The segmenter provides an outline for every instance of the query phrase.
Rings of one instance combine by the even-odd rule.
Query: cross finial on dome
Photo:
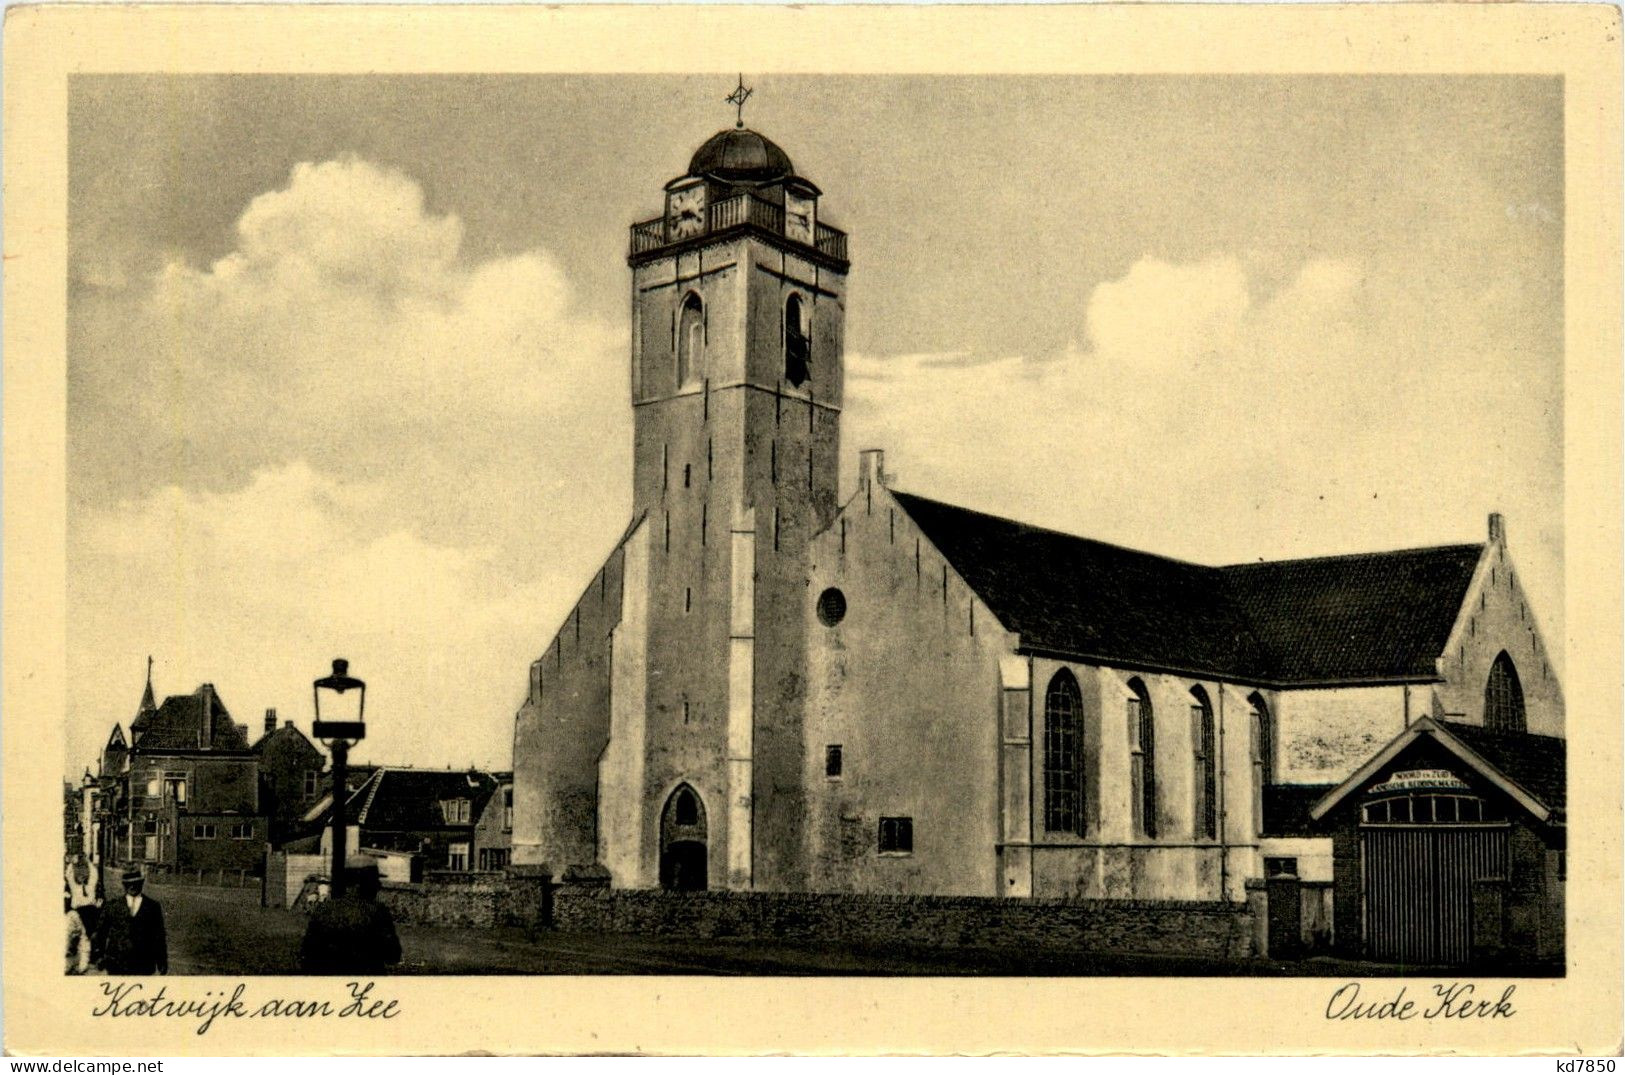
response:
[[[754,89],[744,86],[741,72],[738,79],[738,84],[732,93],[725,98],[726,102],[736,106],[736,128],[743,129],[742,111],[746,101],[752,93]]]

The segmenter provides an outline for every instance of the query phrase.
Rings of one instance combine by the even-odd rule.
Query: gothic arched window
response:
[[[1148,691],[1140,679],[1134,678],[1127,683],[1132,695],[1127,702],[1131,760],[1132,806],[1136,833],[1150,837],[1157,836],[1157,807],[1154,711]]]
[[[1484,726],[1490,730],[1523,732],[1527,729],[1523,693],[1515,666],[1507,653],[1503,650],[1495,660],[1490,671],[1485,692]]]
[[[785,347],[785,379],[792,385],[798,387],[810,378],[810,327],[807,323],[806,308],[799,294],[791,293],[786,301],[784,319]]]
[[[1217,837],[1215,732],[1213,709],[1206,691],[1199,685],[1192,688],[1191,727],[1194,770],[1194,821],[1193,830],[1196,836],[1210,838]]]
[[[1062,669],[1050,681],[1045,699],[1044,796],[1046,831],[1084,835],[1083,792],[1082,707],[1080,688],[1070,670]]]
[[[689,826],[697,825],[699,820],[699,807],[698,800],[692,789],[685,786],[680,788],[674,797],[672,818],[674,825]]]
[[[705,323],[703,304],[696,293],[690,292],[683,302],[678,323],[676,381],[679,388],[704,374]]]
[[[1252,761],[1252,796],[1255,826],[1259,832],[1263,832],[1263,799],[1265,786],[1273,782],[1274,731],[1267,703],[1261,694],[1255,692],[1249,698],[1251,708],[1250,721]]]

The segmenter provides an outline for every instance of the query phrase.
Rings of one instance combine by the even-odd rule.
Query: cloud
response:
[[[305,458],[327,473],[370,479],[416,467],[476,468],[499,452],[518,452],[521,466],[553,456],[575,436],[602,440],[604,418],[626,429],[624,332],[579,313],[567,277],[544,249],[472,263],[461,254],[462,225],[455,215],[431,212],[414,180],[357,158],[297,165],[284,188],[255,197],[236,222],[234,248],[203,268],[175,259],[155,278],[91,310],[75,369],[74,451],[90,490],[123,493],[172,481],[230,483],[252,468]]]
[[[448,726],[477,758],[505,764],[512,713],[532,658],[627,521],[631,443],[624,330],[584,315],[560,263],[543,248],[481,260],[466,256],[458,216],[432,210],[414,179],[354,157],[296,166],[283,187],[255,196],[238,217],[229,250],[205,265],[174,258],[154,276],[124,280],[109,272],[78,296],[70,344],[70,610],[78,624],[70,640],[79,739],[96,747],[133,702],[126,669],[153,652],[173,678],[160,689],[186,691],[211,678],[244,721],[263,705],[303,706],[310,680],[335,653],[348,656],[365,679],[371,669],[382,708],[374,756],[423,763],[441,758]]]
[[[484,549],[437,545],[406,529],[382,527],[365,507],[381,490],[346,485],[298,463],[257,472],[240,490],[214,494],[168,487],[88,517],[72,550],[75,572],[69,595],[77,611],[70,671],[75,680],[109,685],[111,706],[85,725],[79,758],[101,743],[111,722],[132,714],[143,656],[156,655],[159,693],[186,693],[205,681],[214,681],[236,717],[258,735],[260,710],[270,706],[304,726],[309,722],[309,683],[333,656],[345,656],[369,685],[370,734],[363,755],[394,760],[507,765],[512,718],[536,644],[536,613],[565,581],[548,574],[515,586]]]

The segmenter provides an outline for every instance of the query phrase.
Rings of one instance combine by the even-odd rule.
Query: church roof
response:
[[[1272,679],[1289,682],[1431,675],[1457,617],[1484,546],[1471,544],[1440,547],[1238,565],[1222,569],[1235,600],[1266,653]]]
[[[144,722],[138,722],[140,735],[132,745],[135,750],[148,754],[170,750],[207,750],[225,752],[247,752],[250,745],[210,684],[202,684],[194,694],[168,697]],[[209,733],[206,741],[203,733],[206,721]]]
[[[1198,565],[1014,521],[895,491],[892,495],[949,563],[1007,628],[1019,634],[1024,649],[1151,669],[1212,674],[1284,686],[1432,676],[1483,546],[1469,545],[1219,567]]]
[[[788,154],[765,136],[747,128],[735,128],[721,131],[706,141],[691,158],[687,174],[694,176],[710,176],[729,181],[766,181],[788,177],[795,173]]]

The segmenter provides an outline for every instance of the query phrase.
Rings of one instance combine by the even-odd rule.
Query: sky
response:
[[[369,732],[360,761],[507,768],[527,671],[628,521],[631,486],[627,226],[659,214],[662,187],[734,113],[718,76],[77,76],[70,85],[68,345],[68,775],[79,773],[137,708],[149,653],[159,698],[209,683],[256,736],[267,707],[309,731],[311,682],[339,655],[368,683]],[[1488,511],[1506,514],[1509,547],[1558,670],[1563,670],[1562,247],[1562,82],[1555,78],[1386,76],[747,77],[746,124],[774,139],[824,192],[819,217],[851,234],[842,480],[851,487],[858,448],[883,447],[898,488],[1167,555],[1220,564],[1483,540]]]

